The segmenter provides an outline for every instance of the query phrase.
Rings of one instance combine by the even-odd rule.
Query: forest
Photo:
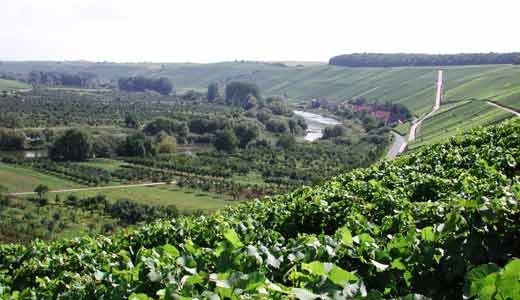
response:
[[[391,67],[414,66],[454,66],[477,65],[512,64],[520,64],[520,53],[473,53],[451,54],[419,54],[397,53],[393,54],[379,53],[358,53],[341,55],[333,57],[328,61],[330,65],[350,67]]]

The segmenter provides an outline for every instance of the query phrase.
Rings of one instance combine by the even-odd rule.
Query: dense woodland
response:
[[[520,53],[514,53],[474,53],[452,54],[414,54],[398,53],[394,54],[372,53],[358,53],[341,55],[333,57],[328,61],[330,65],[353,67],[389,67],[412,66],[447,66],[470,65],[512,64],[520,64]]]

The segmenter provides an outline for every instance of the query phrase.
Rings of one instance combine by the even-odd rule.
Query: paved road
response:
[[[416,139],[417,130],[423,121],[435,113],[440,107],[442,98],[443,90],[443,71],[439,69],[438,74],[436,96],[433,108],[429,113],[413,122],[408,135],[408,141],[402,144],[398,154],[400,154],[405,151],[408,144]]]
[[[116,189],[127,188],[140,187],[153,186],[164,185],[167,183],[165,182],[159,182],[157,183],[151,183],[135,184],[125,185],[109,186],[97,187],[85,188],[65,189],[49,191],[49,193],[58,193],[73,192],[86,191],[103,190]],[[9,195],[16,196],[30,195],[37,194],[34,192],[20,192],[18,193],[9,193]]]
[[[394,159],[400,152],[400,150],[402,147],[406,142],[405,136],[402,135],[394,131],[392,131],[392,133],[394,136],[394,141],[387,154],[387,157],[390,159]]]
[[[509,108],[496,103],[495,102],[487,101],[487,104],[494,106],[501,109],[509,112],[514,114],[519,117],[520,117],[520,112]]]

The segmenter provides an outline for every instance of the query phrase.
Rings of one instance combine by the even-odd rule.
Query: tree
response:
[[[127,114],[125,117],[125,121],[124,121],[127,128],[138,129],[139,129],[140,125],[140,123],[136,116],[133,114]]]
[[[239,141],[239,147],[244,148],[246,147],[248,143],[258,137],[259,132],[259,128],[255,124],[249,123],[238,124],[234,129],[234,132]]]
[[[0,209],[2,206],[6,206],[8,203],[8,198],[6,194],[7,194],[8,189],[5,187],[1,185],[0,186]]]
[[[177,145],[177,142],[175,138],[166,134],[161,134],[158,139],[158,152],[161,153],[175,153]]]
[[[90,157],[93,146],[91,137],[89,133],[81,129],[73,128],[73,129],[66,130],[64,134],[57,138],[53,145],[50,147],[49,155],[51,159],[57,161],[61,160],[66,161],[83,161]]]
[[[280,147],[284,149],[289,149],[293,147],[296,143],[294,136],[285,134],[286,135],[282,135],[278,140],[276,144],[276,146]]]
[[[149,135],[156,135],[160,133],[160,132],[164,132],[170,135],[175,134],[181,137],[187,136],[188,132],[188,128],[186,123],[182,122],[176,121],[172,119],[160,117],[145,125],[143,132]]]
[[[121,90],[133,92],[143,92],[147,90],[152,90],[164,95],[167,95],[171,93],[173,89],[173,85],[169,79],[165,77],[161,77],[156,79],[152,78],[146,78],[142,76],[135,77],[125,77],[119,78],[118,83],[120,91]]]
[[[247,108],[248,104],[249,97],[253,96],[257,99],[260,99],[260,89],[256,84],[247,82],[234,81],[227,84],[225,91],[225,99],[227,104],[230,105],[239,106],[243,108]]]
[[[218,98],[219,94],[219,88],[218,83],[214,82],[209,85],[207,91],[207,99],[209,102],[213,102]]]
[[[123,144],[120,150],[120,154],[126,156],[138,156],[143,157],[150,156],[154,156],[158,153],[150,137],[146,137],[143,133],[139,132],[134,134],[127,136],[126,140]]]
[[[339,124],[331,127],[327,127],[323,130],[323,134],[322,139],[328,139],[342,136],[346,134],[346,129],[343,125],[339,125]]]
[[[26,136],[22,131],[0,128],[0,150],[21,150],[25,148]]]
[[[237,147],[239,143],[239,142],[236,136],[233,131],[227,129],[225,130],[221,130],[216,132],[216,137],[214,143],[215,148],[220,151],[233,152]]]
[[[45,195],[45,194],[49,192],[49,190],[48,186],[41,184],[40,184],[35,187],[34,192],[37,193],[39,198],[42,199]]]

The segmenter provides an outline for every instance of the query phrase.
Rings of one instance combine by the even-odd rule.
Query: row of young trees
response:
[[[387,67],[410,66],[442,66],[465,65],[511,64],[520,64],[520,53],[516,52],[514,53],[473,53],[451,54],[415,54],[397,53],[393,54],[375,53],[358,53],[341,55],[333,57],[329,60],[329,64],[333,65],[351,67]]]

